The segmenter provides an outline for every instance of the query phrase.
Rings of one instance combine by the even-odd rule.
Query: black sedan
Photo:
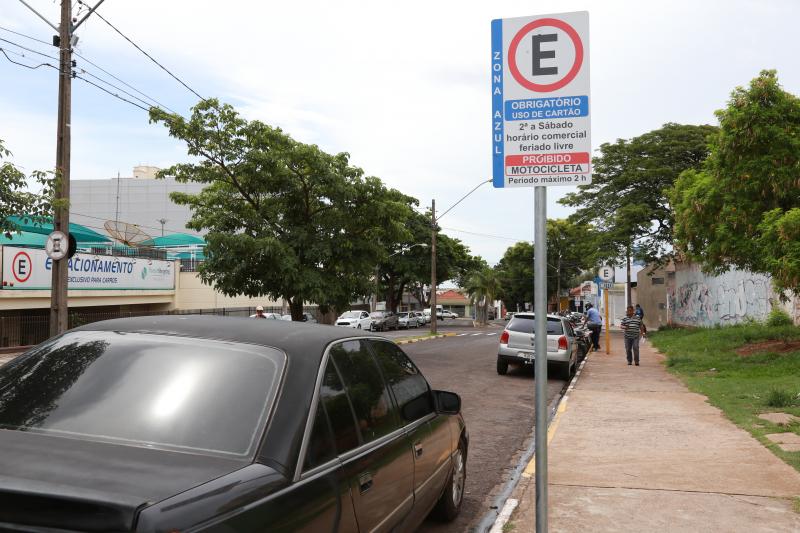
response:
[[[31,531],[219,531],[223,532],[290,531],[412,531],[431,513],[452,521],[460,509],[464,490],[468,436],[460,411],[460,399],[453,393],[433,390],[402,350],[387,339],[324,326],[217,317],[164,316],[111,320],[78,328],[40,344],[0,369],[0,530]]]

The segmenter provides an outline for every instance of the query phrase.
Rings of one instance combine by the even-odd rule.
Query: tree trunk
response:
[[[289,300],[289,307],[291,311],[292,321],[303,321],[303,299],[300,297],[294,297]]]

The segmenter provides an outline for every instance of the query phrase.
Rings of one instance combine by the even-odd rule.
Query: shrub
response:
[[[792,319],[786,312],[781,309],[776,307],[772,309],[767,319],[766,324],[768,326],[774,327],[775,326],[789,326],[793,325]]]
[[[795,402],[795,396],[790,392],[784,389],[772,389],[767,396],[766,402],[769,407],[776,407],[780,408],[793,406]]]

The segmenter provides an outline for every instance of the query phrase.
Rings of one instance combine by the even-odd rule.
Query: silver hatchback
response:
[[[535,314],[531,313],[517,313],[511,319],[501,335],[497,359],[497,372],[501,375],[505,375],[510,364],[525,365],[531,365],[535,362],[534,333]],[[575,372],[578,360],[578,346],[575,333],[569,321],[559,315],[547,315],[547,360],[558,365],[560,378],[569,380]]]

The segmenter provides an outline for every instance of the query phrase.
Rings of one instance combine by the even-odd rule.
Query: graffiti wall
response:
[[[770,300],[774,298],[770,277],[739,270],[732,270],[718,276],[704,275],[696,265],[680,264],[676,266],[674,285],[667,287],[672,322],[683,325],[706,326],[733,324],[741,322],[747,319],[764,320],[771,310]]]

